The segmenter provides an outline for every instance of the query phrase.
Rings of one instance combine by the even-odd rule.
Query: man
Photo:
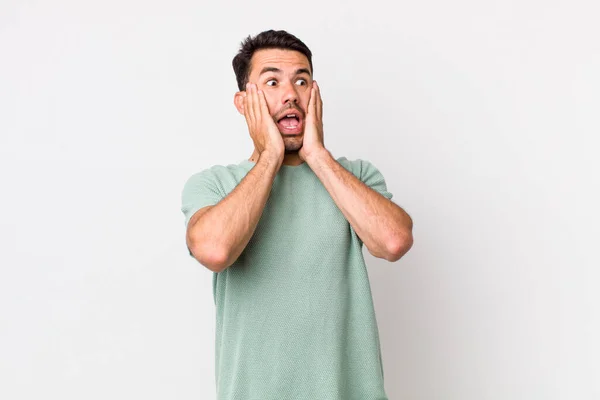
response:
[[[287,32],[270,30],[246,39],[232,62],[239,88],[233,99],[236,108],[245,117],[255,148],[250,159],[226,166],[213,166],[193,175],[185,184],[182,195],[182,209],[187,227],[186,240],[190,255],[213,272],[213,292],[216,309],[216,383],[218,400],[386,400],[379,337],[367,272],[362,253],[363,242],[373,256],[392,261],[400,259],[412,246],[412,219],[392,201],[383,176],[371,163],[361,160],[335,159],[324,146],[321,97],[318,84],[313,79],[312,53],[303,42]]]

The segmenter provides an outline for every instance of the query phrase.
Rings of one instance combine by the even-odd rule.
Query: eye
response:
[[[268,86],[275,86],[276,82],[276,80],[275,79],[271,79],[267,81],[266,84]]]
[[[296,83],[301,82],[300,85],[306,85],[307,83],[305,79],[298,79],[296,82]]]

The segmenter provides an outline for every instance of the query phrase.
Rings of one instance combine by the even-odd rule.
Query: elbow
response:
[[[191,251],[194,257],[197,261],[208,269],[212,271],[217,273],[221,272],[226,269],[229,265],[227,256],[225,252],[218,251],[212,250],[213,251],[208,251],[197,249],[192,248]]]
[[[397,261],[405,255],[409,251],[413,244],[413,237],[411,232],[409,232],[401,237],[401,238],[391,241],[388,246],[388,250],[386,258],[387,261],[393,262]]]
[[[204,242],[190,241],[188,245],[191,254],[197,261],[211,271],[218,273],[224,270],[230,265],[229,261],[228,253],[217,246],[213,244]]]

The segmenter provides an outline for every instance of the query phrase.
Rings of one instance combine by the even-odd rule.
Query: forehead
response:
[[[250,67],[250,76],[258,76],[264,67],[275,67],[282,70],[285,73],[292,73],[301,68],[305,68],[310,70],[310,65],[306,56],[297,51],[280,49],[262,49],[255,52],[251,58]]]

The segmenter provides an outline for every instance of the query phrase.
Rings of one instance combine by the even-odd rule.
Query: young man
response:
[[[383,176],[371,163],[363,160],[334,159],[323,143],[322,102],[318,85],[313,79],[312,53],[303,42],[287,32],[270,30],[245,40],[233,61],[239,89],[234,98],[235,107],[245,117],[255,148],[251,157],[236,164],[213,166],[191,176],[183,188],[182,207],[187,228],[186,241],[190,254],[213,273],[213,292],[216,309],[216,380],[218,400],[386,400],[379,337],[368,277],[362,253],[363,242],[373,256],[396,262],[412,247],[412,219],[392,201]]]

